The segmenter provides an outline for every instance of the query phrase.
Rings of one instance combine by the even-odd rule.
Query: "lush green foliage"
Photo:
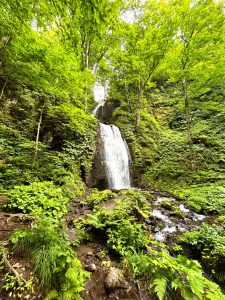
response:
[[[88,197],[88,203],[90,206],[94,206],[99,204],[103,202],[114,198],[116,194],[109,190],[99,191],[96,189],[92,189]]]
[[[135,17],[133,22],[123,21],[119,35],[120,45],[111,52],[110,61],[113,67],[108,70],[111,86],[109,94],[114,101],[116,108],[113,114],[113,120],[121,128],[129,143],[134,159],[135,174],[138,178],[138,183],[144,186],[156,186],[166,188],[184,182],[215,181],[224,177],[224,107],[223,83],[225,78],[224,67],[224,41],[222,37],[224,29],[223,1],[199,1],[193,2],[189,0],[181,2],[152,0],[144,2],[135,1],[136,6],[130,5],[130,9]]]
[[[6,194],[10,198],[5,205],[6,209],[12,211],[16,211],[26,213],[40,217],[46,215],[57,219],[63,216],[67,211],[67,205],[69,200],[65,193],[60,187],[56,187],[52,182],[35,182],[30,185],[26,186],[16,186]]]
[[[112,210],[108,209],[103,206],[101,208],[97,206],[95,207],[94,214],[91,214],[88,220],[88,224],[92,224],[92,221],[96,220],[96,227],[99,228],[110,225],[110,223],[119,220],[123,221],[127,218],[129,219],[130,216],[134,216],[136,220],[141,220],[146,218],[150,216],[150,206],[145,195],[140,192],[136,191],[129,190],[127,191],[122,191],[115,197],[116,203],[116,207]],[[105,195],[106,193],[100,192],[100,196]],[[111,193],[107,193],[107,194],[111,195]]]
[[[32,214],[37,218],[43,215],[54,219],[54,223],[66,213],[69,200],[81,198],[81,203],[94,211],[77,226],[84,237],[91,232],[99,233],[114,254],[118,253],[123,260],[126,255],[133,274],[148,276],[159,299],[174,297],[175,293],[186,299],[223,299],[216,286],[205,279],[198,264],[183,257],[173,258],[164,252],[157,252],[149,248],[150,234],[142,223],[150,215],[152,195],[138,191],[122,191],[118,193],[93,190],[82,199],[91,171],[96,131],[96,121],[91,115],[94,106],[93,95],[93,82],[110,83],[107,98],[111,110],[107,121],[119,126],[130,147],[133,163],[134,186],[160,188],[176,194],[199,212],[210,214],[225,214],[224,186],[225,174],[224,88],[225,74],[225,25],[224,0],[186,0],[180,1],[168,0],[137,0],[131,1],[111,0],[43,0],[35,1],[1,0],[0,8],[0,194],[9,196],[5,207],[8,211]],[[45,224],[40,223],[30,230],[17,232],[13,238],[17,250],[31,255],[42,284],[49,292],[48,299],[68,299],[79,298],[86,276],[58,225],[48,224],[48,233],[44,228]],[[222,229],[212,226],[203,226],[199,231],[186,234],[181,241],[187,246],[196,250],[204,264],[213,267],[213,277],[223,282],[224,278],[217,261],[222,260],[224,247]],[[168,200],[160,204],[168,210],[171,206]],[[224,220],[221,216],[215,221],[224,226]],[[182,214],[178,209],[170,214]],[[9,278],[8,285],[15,281]]]
[[[223,227],[218,227],[214,225],[208,225],[204,224],[198,231],[186,232],[180,239],[181,244],[190,250],[188,255],[200,258],[202,262],[206,269],[212,273],[212,274],[218,281],[223,282],[225,281],[225,274],[224,270],[225,258],[224,252],[225,248],[225,235]]]
[[[48,294],[46,299],[75,299],[73,298],[80,299],[79,295],[83,288],[85,280],[88,278],[88,273],[82,269],[81,262],[76,257],[74,251],[70,248],[69,243],[65,235],[58,225],[54,225],[48,219],[44,219],[35,223],[32,230],[17,230],[11,238],[14,251],[24,255],[31,255],[34,266],[34,273],[38,276],[41,285],[47,289],[50,293]]]
[[[80,177],[79,166],[80,168],[80,157],[76,162],[71,153],[75,147],[69,149],[65,147],[64,152],[52,151],[43,143],[39,143],[39,151],[36,163],[33,166],[33,161],[35,149],[35,143],[22,136],[19,131],[4,125],[0,125],[1,129],[0,138],[1,143],[0,144],[0,172],[1,170],[0,181],[1,185],[0,189],[7,190],[11,188],[15,185],[24,184],[28,184],[37,181],[52,181],[57,185],[62,186],[64,185],[73,187],[74,196],[79,196],[82,194],[84,187]],[[90,152],[91,147],[89,142],[87,142],[87,146],[84,146],[82,151],[85,153],[88,147]],[[85,165],[90,164],[90,160],[87,160]]]
[[[116,200],[116,206],[112,209],[108,210],[107,207],[102,207],[100,208],[96,206],[94,212],[88,216],[88,218],[85,223],[93,228],[101,231],[101,233],[106,235],[107,245],[116,252],[123,256],[126,252],[130,250],[137,251],[146,247],[148,243],[147,232],[143,225],[136,222],[148,217],[150,212],[150,207],[146,199],[141,192],[135,191],[122,191],[117,195]],[[100,196],[104,195],[100,191]]]
[[[189,260],[183,256],[179,256],[174,258],[164,251],[160,252],[150,249],[150,255],[140,254],[130,254],[127,258],[128,263],[136,276],[141,275],[148,276],[152,283],[151,285],[160,300],[164,300],[167,296],[172,299],[178,294],[183,299],[189,300],[194,299],[212,299],[216,300],[223,299],[224,297],[216,284],[211,282],[204,277],[203,276],[201,268],[198,262],[191,260]]]
[[[225,189],[223,183],[225,181],[220,181],[217,183],[211,183],[195,185],[188,188],[185,187],[181,190],[175,192],[183,199],[187,200],[190,206],[194,207],[196,210],[201,212],[208,213],[224,214],[225,210]]]
[[[106,234],[107,238],[107,243],[110,248],[114,250],[121,255],[125,255],[126,251],[133,249],[135,252],[144,247],[148,244],[147,233],[142,224],[137,224],[134,218],[128,216],[127,213],[122,211],[123,210],[116,209],[112,212],[109,212],[105,209],[99,209],[98,211],[90,215],[86,222],[90,226],[93,228],[101,231],[101,234]]]
[[[134,252],[139,251],[144,248],[148,245],[149,241],[147,237],[147,233],[142,224],[137,224],[139,223],[132,222],[132,219],[126,219],[122,221],[123,220],[114,221],[114,222],[107,231],[106,230],[108,240],[107,241],[107,245],[118,253],[123,256],[126,256],[127,252],[130,250]]]

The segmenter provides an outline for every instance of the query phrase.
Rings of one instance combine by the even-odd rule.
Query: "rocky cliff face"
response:
[[[101,137],[100,131],[100,127],[98,127],[96,138],[96,142],[94,154],[93,165],[92,171],[88,180],[88,187],[96,187],[101,190],[107,189],[108,185],[106,170],[104,165],[104,161],[102,160],[103,154],[103,141]]]

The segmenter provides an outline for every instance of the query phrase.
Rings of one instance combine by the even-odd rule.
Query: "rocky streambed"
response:
[[[179,235],[186,231],[195,230],[199,228],[203,223],[213,223],[214,217],[196,213],[194,210],[187,206],[187,205],[184,201],[180,201],[172,197],[157,195],[155,201],[151,203],[152,209],[151,213],[151,217],[145,220],[145,222],[154,236],[155,240],[169,244],[171,246],[177,239]]]
[[[156,299],[149,293],[147,280],[142,279],[134,281],[130,275],[125,273],[120,263],[119,257],[113,255],[107,247],[105,241],[98,235],[91,241],[87,241],[81,244],[76,250],[77,254],[85,269],[91,273],[90,279],[86,282],[85,291],[81,294],[84,300],[100,299],[105,300],[110,299],[114,300],[118,299],[129,300],[127,299],[140,300]],[[161,192],[147,191],[137,189],[137,193],[143,194],[150,205],[149,211],[150,216],[143,220],[148,229],[152,239],[167,244],[171,250],[175,246],[180,235],[187,231],[198,229],[204,223],[212,223],[216,216],[200,214],[196,212],[184,201],[182,201],[169,194]],[[99,208],[104,208],[108,211],[114,211],[117,205],[131,197],[132,197],[132,189],[120,191],[116,190],[111,191],[115,194],[111,198],[98,204]],[[67,216],[67,223],[73,225],[73,220],[77,220],[80,217],[86,218],[93,212],[86,201],[86,205],[81,205],[78,201],[71,203],[71,210]],[[76,240],[76,230],[70,225],[67,232],[70,240]],[[89,196],[87,192],[86,196],[87,200]]]

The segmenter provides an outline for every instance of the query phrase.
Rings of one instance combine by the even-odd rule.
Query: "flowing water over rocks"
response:
[[[182,232],[197,229],[200,227],[203,222],[210,223],[212,222],[213,218],[212,216],[207,216],[196,213],[192,210],[187,207],[184,203],[173,198],[164,197],[158,196],[156,201],[152,205],[152,210],[151,217],[145,221],[149,228],[154,234],[154,238],[158,241],[167,243],[171,245]]]
[[[95,107],[95,108],[92,114],[94,117],[102,122],[103,122],[105,111],[105,103],[104,101],[100,103]]]

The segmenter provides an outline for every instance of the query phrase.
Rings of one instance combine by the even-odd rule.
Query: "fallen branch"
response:
[[[0,96],[0,101],[2,99],[4,92],[4,90],[8,81],[8,80],[7,78],[3,86]]]
[[[33,221],[35,218],[34,217],[27,214],[20,213],[14,214],[8,214],[7,212],[6,216],[9,216],[6,221],[7,225],[9,221],[14,218],[18,218],[22,220],[22,219],[24,220],[28,220]]]
[[[2,261],[4,266],[7,271],[15,276],[18,280],[18,281],[22,281],[26,284],[27,284],[26,280],[22,277],[10,263],[8,259],[7,258],[7,254],[6,250],[2,247],[1,246],[2,250],[1,248],[2,256]]]

